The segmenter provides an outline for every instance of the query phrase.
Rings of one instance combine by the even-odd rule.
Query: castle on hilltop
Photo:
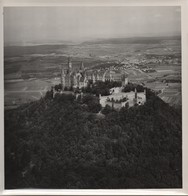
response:
[[[113,70],[110,68],[103,71],[101,71],[85,69],[83,62],[81,62],[79,69],[73,69],[72,64],[70,57],[69,56],[68,61],[66,68],[62,67],[61,68],[61,86],[62,88],[61,93],[63,93],[63,91],[70,90],[76,92],[75,89],[80,89],[85,88],[90,84],[94,84],[98,81],[112,81],[121,82],[121,87],[115,87],[110,89],[110,94],[106,96],[103,96],[99,95],[99,103],[100,103],[102,107],[109,106],[113,108],[118,110],[121,108],[126,106],[131,107],[135,105],[143,105],[146,101],[146,90],[143,91],[145,92],[137,92],[137,90],[135,87],[135,91],[125,92],[123,92],[124,87],[128,85],[128,76],[124,73],[118,72],[117,70]],[[53,89],[53,98],[57,92],[56,92],[54,88]],[[80,91],[77,95],[80,93],[81,97],[84,93]]]
[[[126,74],[116,71],[109,69],[104,71],[100,71],[94,70],[96,71],[90,70],[86,70],[82,61],[80,67],[78,70],[74,70],[72,66],[72,63],[70,57],[68,59],[67,68],[61,67],[61,80],[62,90],[69,89],[74,89],[79,88],[79,89],[87,87],[87,86],[89,83],[90,80],[92,84],[93,84],[98,81],[104,81],[102,82],[109,81],[113,81],[122,82],[122,86],[126,86],[128,83],[128,77]]]

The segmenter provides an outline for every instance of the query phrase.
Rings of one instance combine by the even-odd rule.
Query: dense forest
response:
[[[78,188],[89,189],[109,189],[132,188],[178,188],[182,187],[182,133],[181,112],[171,107],[147,89],[147,101],[143,106],[125,107],[118,111],[112,109],[108,107],[101,109],[96,96],[90,94],[76,100],[74,95],[57,94],[53,100],[51,92],[47,92],[46,96],[37,101],[23,105],[16,109],[5,111],[5,189],[24,188],[53,188],[74,189]]]

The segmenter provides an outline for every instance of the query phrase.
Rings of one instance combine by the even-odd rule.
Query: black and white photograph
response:
[[[182,57],[181,6],[109,6],[28,6],[3,7],[4,55],[4,173],[5,178],[4,185],[6,190],[25,189],[149,189],[181,189],[183,183],[182,170]]]

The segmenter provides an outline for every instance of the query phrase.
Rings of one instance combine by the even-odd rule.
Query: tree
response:
[[[90,112],[97,113],[100,111],[102,107],[101,108],[101,104],[95,102],[92,102],[88,103],[88,108]]]
[[[52,99],[53,97],[53,90],[49,91],[47,91],[45,97],[45,99]]]
[[[60,84],[56,85],[54,86],[56,87],[54,87],[56,91],[58,91],[62,90],[62,85]]]
[[[108,105],[107,105],[102,109],[101,113],[102,111],[102,114],[106,115],[114,111],[114,109],[113,109]]]
[[[89,111],[92,112],[96,113],[100,111],[101,109],[101,105],[100,105],[98,97],[91,95],[88,94],[84,96],[82,100],[83,105],[84,104],[87,104]]]

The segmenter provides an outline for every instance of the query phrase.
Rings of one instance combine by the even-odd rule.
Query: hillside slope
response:
[[[111,110],[103,117],[91,112],[88,106],[75,101],[73,95],[61,95],[52,100],[48,92],[46,97],[40,100],[20,107],[14,110],[5,111],[5,160],[6,168],[5,185],[6,189],[19,188],[84,188],[116,189],[119,188],[180,188],[182,185],[182,150],[181,113],[168,105],[154,95],[148,95],[148,102],[143,106],[139,106],[127,109],[123,108],[119,112]]]

